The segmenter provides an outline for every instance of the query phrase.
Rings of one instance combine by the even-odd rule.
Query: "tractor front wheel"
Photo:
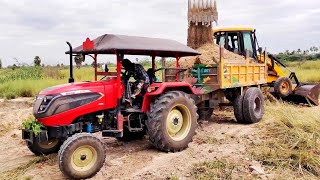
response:
[[[59,167],[63,174],[72,179],[84,179],[93,177],[102,167],[105,161],[106,156],[104,146],[100,139],[90,134],[86,133],[79,133],[81,134],[76,134],[71,137],[64,142],[58,154],[59,162]]]
[[[148,120],[146,123],[148,131],[149,138],[155,147],[162,151],[169,152],[174,152],[183,150],[189,146],[187,145],[191,142],[196,130],[197,126],[197,118],[198,120],[197,108],[193,99],[187,94],[183,92],[179,91],[171,91],[159,97],[155,102],[151,104],[150,111],[148,116]]]
[[[61,145],[62,145],[63,141],[62,141],[58,139],[53,139],[46,142],[33,142],[33,143],[26,141],[27,146],[31,152],[38,156],[43,155],[48,155],[53,153],[57,153],[58,152]]]

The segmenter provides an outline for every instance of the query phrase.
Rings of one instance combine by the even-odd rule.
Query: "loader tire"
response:
[[[241,95],[240,95],[238,96],[237,96],[233,102],[234,111],[234,115],[236,119],[237,122],[240,123],[245,123],[243,111],[243,98],[245,98]]]
[[[58,139],[53,139],[46,142],[40,142],[42,143],[37,142],[33,142],[33,143],[26,141],[27,146],[31,152],[35,154],[37,156],[43,155],[47,155],[51,154],[56,153],[58,152],[61,145],[62,145],[63,141],[62,141]]]
[[[274,85],[274,89],[276,96],[280,97],[281,98],[286,97],[292,93],[292,84],[291,80],[287,77],[280,77],[275,81]]]
[[[256,123],[259,122],[262,118],[264,114],[264,98],[262,93],[260,89],[259,88],[251,87],[253,88],[249,88],[246,92],[243,99],[243,105],[242,103],[243,109],[243,113],[244,119],[243,123],[248,124]]]
[[[61,147],[58,154],[59,164],[60,169],[64,175],[71,179],[84,179],[93,177],[102,167],[105,161],[106,156],[104,146],[100,139],[90,134],[86,133],[80,133],[74,135],[66,140]]]
[[[147,127],[147,132],[150,140],[153,145],[158,149],[165,152],[174,152],[181,151],[187,148],[189,143],[192,142],[193,137],[195,133],[197,126],[197,121],[199,117],[197,113],[197,108],[193,99],[187,94],[183,92],[179,91],[171,91],[161,96],[152,103],[150,107],[150,111],[148,114],[148,119],[146,123]]]

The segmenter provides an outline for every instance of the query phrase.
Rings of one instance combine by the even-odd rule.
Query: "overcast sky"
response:
[[[44,64],[54,64],[61,63],[68,64],[68,58],[64,53],[68,48],[64,41],[69,41],[75,46],[79,46],[88,36],[92,39],[100,35],[109,33],[168,38],[176,40],[185,44],[187,37],[187,0],[90,0],[0,0],[0,56],[5,66],[15,63],[15,57],[22,63],[32,64],[34,56],[39,55]],[[305,49],[315,45],[320,46],[320,0],[270,0],[266,1],[256,0],[217,0],[219,15],[219,26],[247,26],[256,28],[260,45],[274,53],[288,49],[295,49],[300,48]]]

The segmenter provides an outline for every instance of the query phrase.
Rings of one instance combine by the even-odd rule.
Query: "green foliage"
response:
[[[294,62],[287,62],[286,64],[289,68],[290,70],[294,71],[297,75],[298,79],[302,82],[320,82],[320,73],[318,72],[320,68],[320,61],[298,61]],[[288,73],[290,72],[286,71],[284,71]],[[289,76],[289,74],[286,75]]]
[[[80,68],[80,67],[83,61],[84,63],[85,59],[83,56],[84,55],[78,55],[74,57],[74,61],[75,61],[77,67]]]
[[[40,134],[40,133],[44,127],[41,123],[39,123],[34,117],[30,117],[28,118],[23,120],[22,125],[24,129],[27,129],[32,131],[36,136]]]
[[[0,69],[2,69],[2,60],[0,58]]]
[[[34,65],[37,66],[41,66],[41,60],[39,56],[35,56],[34,61]]]
[[[41,79],[42,77],[43,76],[41,67],[22,67],[24,68],[19,68],[12,71],[8,70],[8,69],[2,72],[0,72],[0,83],[3,83],[18,80],[25,80],[30,79],[34,80],[37,79]]]

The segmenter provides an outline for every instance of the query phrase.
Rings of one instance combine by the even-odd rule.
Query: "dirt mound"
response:
[[[194,56],[181,58],[180,62],[180,66],[185,68],[189,68],[193,66],[195,65],[193,64],[217,64],[220,60],[220,48],[218,45],[214,44],[205,44],[196,50],[202,54],[199,56]],[[227,50],[224,50],[224,54],[223,55],[226,62],[235,63],[245,63],[245,57],[234,53]]]

